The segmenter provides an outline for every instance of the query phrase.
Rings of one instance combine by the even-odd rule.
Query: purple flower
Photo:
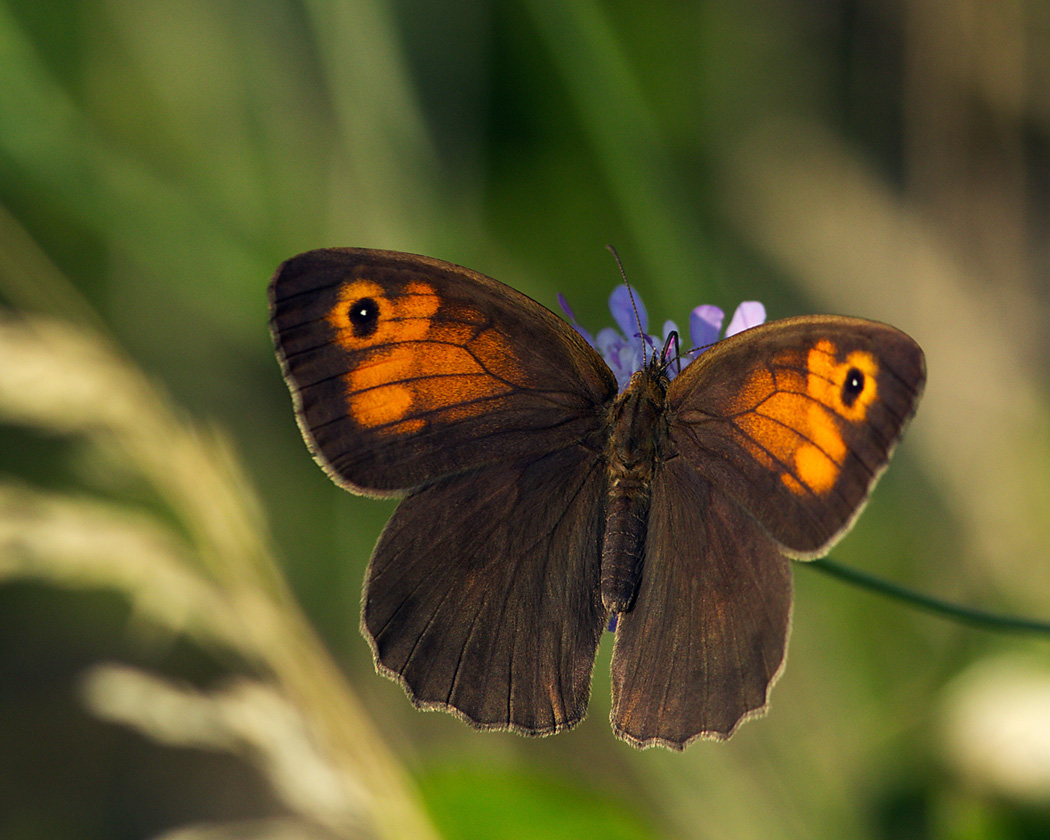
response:
[[[663,324],[663,337],[649,335],[647,313],[639,296],[635,293],[633,301],[626,285],[619,285],[609,297],[609,310],[620,330],[607,326],[594,337],[577,323],[573,313],[564,297],[558,294],[559,303],[573,326],[587,342],[601,354],[616,377],[620,390],[625,388],[632,374],[642,367],[644,357],[661,351],[671,332],[678,332],[677,325],[669,320]],[[719,340],[725,313],[720,308],[710,305],[699,305],[691,312],[689,318],[689,331],[692,347],[685,355],[694,357]],[[765,308],[759,301],[742,302],[737,308],[723,337],[728,337],[765,321]],[[668,367],[668,376],[672,378],[678,373],[678,365]]]

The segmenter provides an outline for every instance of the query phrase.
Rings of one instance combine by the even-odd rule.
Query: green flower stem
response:
[[[971,625],[990,630],[1044,635],[1050,637],[1050,622],[994,613],[968,607],[942,600],[859,570],[842,565],[828,558],[823,558],[799,565],[814,567],[827,574],[918,607],[923,610]]]

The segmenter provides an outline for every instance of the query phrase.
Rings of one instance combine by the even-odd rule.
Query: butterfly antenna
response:
[[[647,364],[646,349],[646,337],[642,328],[632,289],[626,275],[625,271],[618,253],[613,245],[607,243],[606,248],[610,251],[614,258],[619,269],[624,284],[627,288],[638,329],[638,333],[641,339],[643,354],[643,366]]]

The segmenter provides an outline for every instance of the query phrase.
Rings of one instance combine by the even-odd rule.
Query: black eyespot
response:
[[[378,326],[379,314],[379,306],[374,299],[366,297],[358,300],[351,304],[348,310],[348,319],[353,329],[354,337],[359,338],[366,338],[374,334]]]
[[[864,390],[865,386],[865,377],[862,371],[852,366],[847,372],[841,391],[841,399],[843,404],[847,407],[852,407],[856,400]]]

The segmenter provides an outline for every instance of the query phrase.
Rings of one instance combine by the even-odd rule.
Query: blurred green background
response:
[[[790,655],[767,716],[744,725],[730,742],[637,753],[608,730],[610,636],[598,656],[589,718],[577,730],[542,740],[473,731],[447,715],[416,713],[396,685],[377,676],[357,627],[364,564],[392,505],[341,493],[312,462],[300,437],[267,333],[266,283],[279,261],[311,247],[354,245],[425,253],[491,274],[552,307],[562,291],[586,327],[607,325],[606,295],[620,278],[604,244],[615,244],[656,325],[705,303],[764,300],[771,318],[830,311],[891,321],[926,348],[930,382],[918,415],[866,512],[834,558],[941,597],[1017,615],[1050,616],[1050,7],[1040,0],[643,2],[356,0],[352,2],[4,2],[0,3],[0,703],[0,836],[7,838],[445,837],[450,838],[1039,838],[1050,836],[1050,670],[1045,639],[1001,635],[953,624],[798,566]]]

